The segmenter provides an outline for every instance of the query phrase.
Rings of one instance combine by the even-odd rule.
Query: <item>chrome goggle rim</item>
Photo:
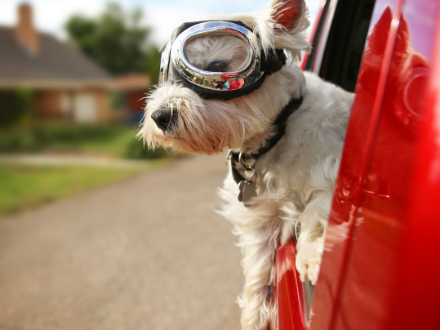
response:
[[[191,83],[207,89],[224,91],[235,90],[246,87],[254,83],[264,75],[260,70],[260,56],[252,44],[258,44],[257,36],[251,31],[239,25],[230,22],[218,21],[211,22],[206,22],[195,25],[184,31],[176,38],[171,48],[171,60],[176,69],[178,70],[182,77]],[[184,51],[186,44],[193,39],[207,35],[212,34],[221,35],[227,35],[236,37],[240,39],[246,44],[249,49],[249,60],[243,69],[233,72],[215,72],[205,71],[198,68],[189,63],[185,56]],[[162,56],[164,62],[163,68],[161,72],[162,81],[166,81],[168,64],[165,61],[170,60],[165,53],[168,51],[166,48]],[[237,81],[240,82],[232,87],[231,81]]]
[[[169,41],[165,46],[163,52],[162,50],[161,58],[159,76],[159,84],[161,84],[168,79],[168,71],[170,55],[171,44]]]

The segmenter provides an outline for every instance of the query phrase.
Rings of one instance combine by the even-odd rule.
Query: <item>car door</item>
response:
[[[322,3],[320,17],[313,31],[313,52],[305,58],[302,67],[318,74],[323,78],[356,93],[335,190],[320,275],[314,294],[310,320],[303,287],[293,269],[295,253],[295,244],[278,248],[276,258],[276,287],[274,295],[279,306],[279,329],[413,329],[438,328],[439,285],[435,284],[435,291],[431,295],[421,292],[425,291],[415,279],[427,279],[429,272],[440,275],[438,258],[432,254],[427,254],[436,261],[429,267],[421,262],[427,260],[426,252],[440,236],[438,228],[440,209],[436,202],[428,203],[433,200],[433,191],[440,195],[439,176],[426,169],[440,168],[439,153],[436,121],[430,120],[440,114],[436,97],[440,84],[438,80],[439,36],[439,2],[434,0],[383,0],[369,1],[329,0]],[[416,212],[427,215],[426,221],[416,221]],[[425,257],[417,261],[415,250]],[[411,231],[418,231],[419,237],[410,236]],[[424,297],[425,301],[416,305],[419,297]],[[411,296],[405,298],[404,292],[412,292]],[[411,264],[416,264],[420,267],[413,270]],[[411,313],[411,308],[421,314]]]
[[[427,123],[426,94],[429,78],[432,74],[433,48],[439,37],[436,33],[440,7],[438,1],[390,0],[376,0],[368,31],[368,37],[356,85],[356,95],[351,114],[338,178],[336,184],[321,271],[312,304],[313,315],[310,324],[310,329],[410,329],[410,323],[394,322],[391,312],[395,306],[396,285],[400,275],[399,269],[413,262],[404,252],[411,213],[414,207],[416,180],[419,154],[423,146],[420,139]],[[320,75],[344,87],[350,86],[353,81],[349,74],[350,64],[343,62],[349,55],[351,39],[333,41],[331,31],[319,70]],[[333,35],[337,37],[337,26],[343,27],[345,23],[335,16]],[[417,329],[424,329],[422,319],[411,313],[409,319],[418,320]],[[440,213],[436,203],[430,206],[432,215]],[[418,295],[406,297],[418,301]],[[430,328],[436,328],[433,323],[425,325]],[[338,64],[341,55],[345,59]],[[417,286],[416,282],[407,284]]]

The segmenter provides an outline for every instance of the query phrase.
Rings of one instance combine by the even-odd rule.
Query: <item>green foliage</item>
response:
[[[4,91],[0,92],[0,126],[7,126],[12,125],[16,123],[25,118],[30,118],[32,114],[33,108],[33,92],[28,89],[17,89],[12,91]]]
[[[52,142],[69,142],[90,141],[96,139],[106,139],[110,138],[116,134],[118,134],[121,129],[120,127],[112,125],[90,125],[82,124],[84,125],[63,123],[46,123],[44,124],[36,125],[31,129],[36,138],[44,144],[48,144]]]
[[[148,148],[144,145],[143,141],[138,139],[130,140],[125,157],[131,159],[151,159],[164,158],[170,156],[170,153],[164,149],[159,147],[153,150]]]
[[[67,123],[46,123],[28,127],[13,127],[0,130],[0,153],[29,152],[39,151],[47,149],[54,149],[58,151],[106,155],[136,159],[152,159],[170,157],[169,153],[163,149],[159,148],[153,151],[142,145],[144,144],[135,137],[137,129],[123,127],[112,125],[82,125]]]
[[[161,53],[158,48],[154,45],[153,45],[148,49],[147,56],[147,72],[149,76],[151,79],[151,85],[156,85],[158,82],[160,68],[161,54]]]
[[[106,9],[99,18],[94,19],[79,15],[72,16],[65,25],[69,40],[82,52],[105,68],[114,75],[118,75],[136,72],[138,73],[145,72],[146,68],[146,59],[148,48],[148,37],[150,33],[150,28],[141,26],[142,13],[138,8],[130,12],[124,12],[118,4],[114,3],[109,3]]]
[[[119,128],[114,126],[106,125],[93,126],[89,125],[76,125],[60,123],[48,123],[25,127],[11,127],[0,131],[0,152],[14,152],[37,151],[58,143],[77,143],[83,141],[90,141],[98,139],[108,139],[116,134]]]
[[[109,95],[108,100],[110,108],[119,110],[124,108],[125,107],[126,99],[126,94],[120,91],[113,91],[109,93]]]
[[[10,129],[0,131],[0,152],[11,152],[34,151],[41,149],[41,141],[38,140],[30,129],[21,127],[18,128]]]

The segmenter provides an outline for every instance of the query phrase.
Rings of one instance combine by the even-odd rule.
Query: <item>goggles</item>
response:
[[[286,62],[286,57],[282,49],[277,49],[266,56],[263,52],[257,51],[254,45],[259,45],[259,38],[253,31],[241,22],[235,21],[205,21],[184,23],[174,30],[172,37],[165,47],[162,53],[159,78],[159,84],[166,82],[177,82],[193,90],[205,99],[213,98],[227,100],[249,94],[260,87],[267,76],[281,69]]]

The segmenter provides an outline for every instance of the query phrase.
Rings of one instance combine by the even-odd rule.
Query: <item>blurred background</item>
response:
[[[163,149],[147,150],[136,136],[142,117],[146,94],[157,82],[161,48],[177,25],[185,21],[205,19],[212,15],[261,10],[268,0],[184,1],[170,0],[156,1],[122,0],[109,2],[105,0],[37,0],[26,2],[15,0],[0,0],[0,329],[196,329],[239,329],[239,311],[234,302],[242,284],[239,250],[233,246],[235,239],[230,233],[231,227],[213,212],[218,203],[216,193],[226,172],[222,155],[208,158],[177,154]],[[321,1],[308,1],[312,25]]]
[[[9,188],[4,192],[0,187],[0,214],[15,212],[30,205],[64,196],[68,192],[55,191],[37,191],[38,181],[52,178],[48,170],[41,174],[35,163],[66,163],[75,156],[71,164],[100,162],[111,159],[135,159],[172,158],[176,156],[160,149],[155,152],[147,151],[135,136],[145,105],[144,98],[150,87],[157,83],[160,58],[159,49],[168,39],[173,29],[182,22],[203,19],[217,13],[223,14],[254,11],[263,7],[267,0],[212,2],[196,0],[182,2],[177,0],[155,1],[125,0],[110,2],[98,0],[36,0],[24,3],[18,0],[1,0],[0,5],[0,173],[4,187],[14,186],[15,190],[13,197]],[[122,169],[93,173],[93,169],[80,169],[84,176],[93,176],[97,181],[105,183],[146,169],[142,167]],[[320,1],[314,0],[308,2],[312,24]],[[26,181],[14,179],[23,172],[30,177],[25,187],[18,187]],[[17,163],[28,165],[33,162],[30,173],[27,166],[9,166],[4,164]],[[62,178],[57,172],[60,185],[67,177]],[[74,191],[88,187],[75,187]],[[53,179],[54,186],[58,180]]]

